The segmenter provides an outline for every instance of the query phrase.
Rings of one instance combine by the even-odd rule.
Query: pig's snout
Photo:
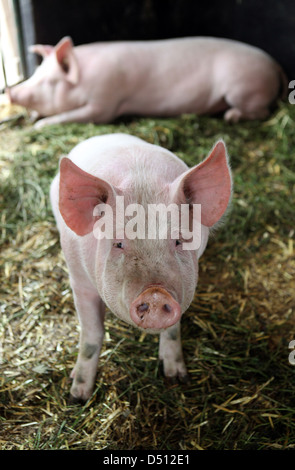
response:
[[[12,99],[11,95],[10,88],[6,87],[5,90],[5,94],[7,98],[9,101],[9,103],[12,103]]]
[[[146,329],[165,329],[175,324],[181,318],[181,309],[179,304],[163,287],[150,287],[141,293],[131,305],[130,312],[131,318],[137,326]]]
[[[35,96],[33,90],[28,87],[22,83],[11,87],[7,87],[5,90],[7,96],[11,104],[15,104],[21,106],[30,108],[34,107],[35,103]]]
[[[17,84],[16,86],[10,87],[6,87],[5,92],[6,96],[7,96],[10,103],[11,104],[19,104],[20,101],[19,96],[19,88]]]

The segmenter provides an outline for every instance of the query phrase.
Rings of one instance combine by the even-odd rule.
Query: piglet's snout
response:
[[[137,326],[146,329],[165,329],[177,323],[181,316],[181,308],[177,301],[164,289],[160,287],[150,287],[141,293],[131,305],[130,312],[131,318]]]

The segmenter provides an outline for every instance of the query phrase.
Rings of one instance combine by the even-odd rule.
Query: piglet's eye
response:
[[[175,241],[175,245],[176,247],[182,244],[181,240],[177,239]]]
[[[123,242],[116,242],[112,244],[114,245],[113,246],[116,248],[123,249],[124,247]]]

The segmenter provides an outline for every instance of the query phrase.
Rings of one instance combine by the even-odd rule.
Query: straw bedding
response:
[[[286,104],[280,106],[268,121],[229,125],[220,119],[185,115],[175,119],[122,119],[111,125],[74,124],[34,130],[23,109],[14,109],[2,104],[0,129],[1,207],[0,413],[0,449],[161,449],[170,450],[225,449],[295,449],[294,368],[289,362],[289,342],[295,338],[295,260],[294,251],[295,161],[295,108]],[[69,375],[76,359],[79,333],[67,272],[48,198],[49,185],[57,170],[59,158],[80,141],[93,135],[119,131],[134,134],[150,142],[166,146],[191,166],[203,158],[220,136],[227,143],[234,177],[234,192],[231,210],[224,224],[212,238],[200,262],[200,278],[193,303],[182,319],[182,335],[185,358],[191,380],[188,384],[168,383],[164,380],[158,358],[158,337],[146,335],[121,322],[108,312],[106,322],[106,335],[99,364],[95,392],[85,406],[68,405]]]

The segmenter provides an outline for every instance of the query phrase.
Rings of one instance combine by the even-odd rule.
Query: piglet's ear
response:
[[[56,56],[57,61],[61,68],[65,74],[65,77],[68,82],[74,85],[78,84],[79,78],[79,69],[77,60],[74,51],[72,39],[69,37],[65,37],[60,40],[58,44],[54,48]]]
[[[83,236],[89,233],[93,230],[93,226],[97,219],[93,214],[94,209],[98,204],[103,203],[114,204],[116,193],[113,187],[105,181],[85,172],[76,165],[68,158],[64,156],[60,163],[60,176],[59,199],[59,206],[60,212],[66,224],[79,236]]]
[[[29,52],[38,54],[42,56],[43,58],[43,59],[49,55],[54,49],[54,47],[50,45],[36,44],[34,45],[32,45],[28,47]]]
[[[184,202],[192,204],[201,204],[201,223],[208,227],[212,227],[222,216],[226,210],[230,200],[231,194],[231,174],[227,158],[226,148],[224,142],[220,140],[216,144],[207,158],[198,165],[189,170],[179,177],[171,186],[171,192],[173,199],[179,203]]]

